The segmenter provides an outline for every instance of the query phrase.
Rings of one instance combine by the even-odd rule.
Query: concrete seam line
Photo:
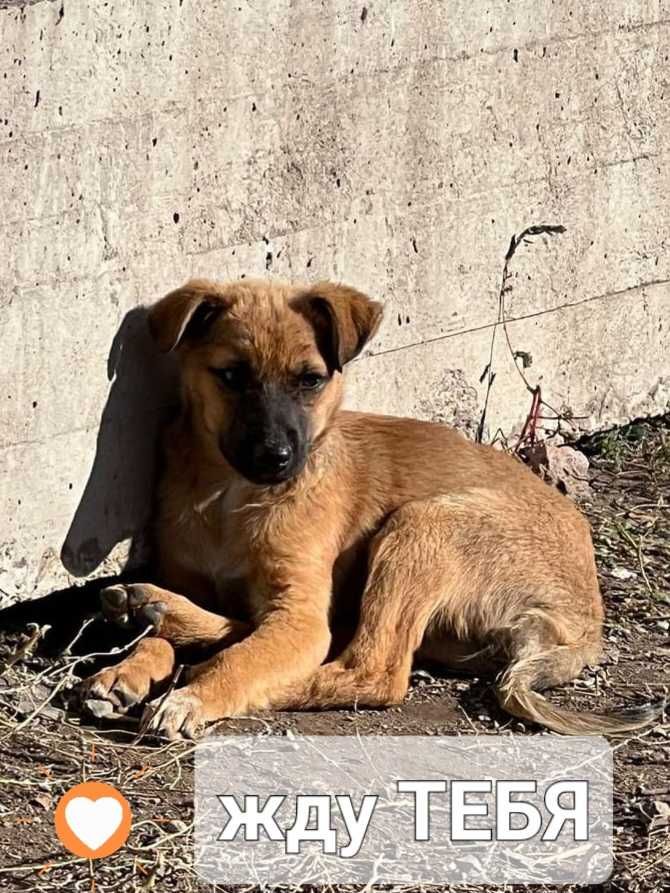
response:
[[[505,324],[509,325],[526,320],[555,313],[560,311],[603,300],[620,297],[636,291],[670,283],[670,278],[646,281],[636,285],[571,302],[567,302],[556,307],[538,311],[515,317],[509,317],[504,320]],[[503,321],[496,321],[456,332],[448,333],[421,341],[369,353],[359,359],[366,359],[386,355],[435,343],[440,341],[459,337],[487,330],[503,324]]]

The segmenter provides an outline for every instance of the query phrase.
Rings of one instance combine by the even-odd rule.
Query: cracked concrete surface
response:
[[[480,412],[503,258],[511,236],[530,224],[564,224],[566,234],[518,249],[505,305],[513,348],[533,356],[527,375],[553,406],[572,412],[589,430],[667,410],[670,401],[668,196],[670,8],[664,0],[550,3],[401,0],[374,2],[194,4],[175,0],[123,4],[13,3],[1,1],[0,236],[5,264],[0,301],[0,447],[5,465],[0,486],[0,588],[6,599],[27,598],[88,575],[117,570],[142,548],[137,539],[149,512],[153,437],[162,411],[170,401],[170,368],[157,368],[138,310],[192,274],[224,278],[250,275],[343,279],[386,301],[386,320],[376,341],[350,371],[350,403],[364,409],[467,420]],[[495,379],[489,406],[489,430],[519,431],[530,401],[501,336],[494,354]],[[451,380],[463,398],[444,392]]]

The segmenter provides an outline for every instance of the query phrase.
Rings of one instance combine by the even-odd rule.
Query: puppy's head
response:
[[[382,306],[349,287],[328,283],[302,287],[248,280],[224,284],[194,279],[152,306],[148,322],[158,346],[165,351],[176,351],[180,358],[183,393],[198,433],[211,458],[225,461],[249,481],[263,485],[280,484],[296,476],[303,468],[313,444],[328,425],[341,400],[341,373],[344,365],[355,357],[374,333],[381,319]]]

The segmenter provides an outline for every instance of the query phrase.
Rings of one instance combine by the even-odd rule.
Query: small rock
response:
[[[634,571],[621,567],[615,567],[610,572],[610,576],[616,579],[624,581],[634,579],[638,576]]]
[[[539,442],[520,452],[522,458],[536,474],[555,486],[564,493],[574,499],[588,499],[592,497],[588,477],[589,463],[587,457],[582,453],[568,446],[557,446],[543,442]]]
[[[422,669],[417,669],[412,672],[411,676],[411,680],[413,683],[417,683],[421,681],[424,681],[428,683],[434,683],[435,681],[434,677],[429,673]]]
[[[642,811],[644,817],[648,820],[649,826],[649,830],[654,830],[670,826],[670,804],[664,801],[656,800],[647,804]]]
[[[50,793],[40,793],[31,798],[31,802],[35,803],[45,810],[50,810],[52,806],[52,797]]]
[[[88,712],[97,719],[108,718],[114,714],[114,707],[110,702],[98,699],[87,699],[83,705]]]

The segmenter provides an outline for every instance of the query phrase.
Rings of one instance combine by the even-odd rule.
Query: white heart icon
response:
[[[91,850],[96,851],[110,838],[119,827],[123,819],[123,809],[121,803],[113,797],[104,797],[94,800],[82,796],[78,796],[69,801],[65,807],[65,821],[75,836]]]

